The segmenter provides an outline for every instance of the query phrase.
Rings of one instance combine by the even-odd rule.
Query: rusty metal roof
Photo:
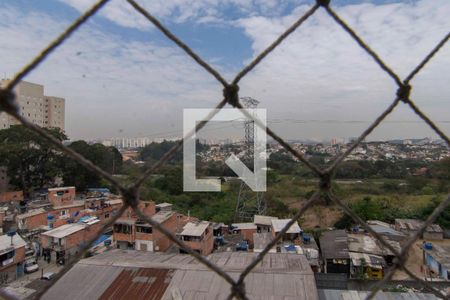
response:
[[[170,282],[174,272],[175,271],[171,269],[140,268],[142,269],[124,269],[98,299],[102,300],[111,299],[161,299]]]
[[[174,295],[179,295],[183,299],[211,299],[218,300],[227,299],[230,292],[230,286],[226,281],[190,256],[181,254],[165,254],[140,251],[125,251],[115,249],[80,261],[51,288],[43,295],[42,299],[49,300],[61,299],[62,294],[67,299],[155,299],[172,300]],[[269,253],[257,267],[246,277],[245,282],[249,298],[253,299],[272,298],[316,300],[318,296],[312,271],[307,260],[303,255],[278,253]],[[258,253],[228,252],[213,254],[207,257],[234,278],[238,278],[240,272],[253,260]]]

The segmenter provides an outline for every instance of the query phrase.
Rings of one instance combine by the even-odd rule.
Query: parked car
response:
[[[39,270],[39,267],[35,259],[30,259],[25,262],[24,269],[25,273],[31,273],[35,272]]]
[[[44,280],[49,280],[53,279],[53,278],[55,275],[55,273],[51,272],[48,272],[44,273],[42,277],[40,278]]]

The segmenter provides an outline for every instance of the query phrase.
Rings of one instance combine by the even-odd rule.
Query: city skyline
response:
[[[119,136],[150,136],[163,132],[182,132],[182,113],[184,108],[213,108],[222,97],[221,87],[183,53],[163,37],[141,17],[120,1],[113,1],[76,33],[25,80],[43,84],[50,93],[66,98],[66,130],[70,139],[89,139]],[[260,101],[259,108],[266,108],[270,127],[285,138],[326,139],[357,136],[385,109],[395,96],[395,85],[361,49],[323,12],[319,11],[277,49],[241,83],[240,96],[252,96]],[[306,10],[311,1],[287,1],[282,4],[240,2],[230,1],[220,5],[206,1],[186,2],[168,2],[163,7],[147,1],[140,1],[183,40],[229,79],[235,73],[268,45]],[[336,10],[400,76],[405,76],[431,49],[444,36],[449,25],[450,2],[446,1],[333,1]],[[25,1],[1,3],[0,34],[6,45],[0,51],[2,56],[8,58],[0,71],[7,77],[12,77],[14,72],[26,63],[89,5],[90,1],[51,1],[41,4]],[[447,133],[450,129],[449,115],[450,109],[446,97],[450,92],[446,79],[450,76],[447,66],[450,61],[450,50],[446,46],[413,82],[412,98]],[[402,104],[367,139],[384,140],[398,138],[436,137],[433,132]],[[209,130],[210,136],[217,135],[216,130]]]

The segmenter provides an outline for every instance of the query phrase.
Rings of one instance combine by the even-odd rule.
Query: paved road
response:
[[[17,280],[12,282],[8,284],[9,285],[1,290],[7,293],[14,296],[19,299],[23,299],[35,292],[35,289],[26,286],[34,281],[39,280],[42,274],[48,272],[58,273],[63,267],[63,266],[56,265],[54,259],[50,264],[42,260],[42,259],[38,260],[39,270],[36,272],[30,274],[26,274]]]

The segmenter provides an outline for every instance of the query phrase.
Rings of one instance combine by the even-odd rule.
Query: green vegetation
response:
[[[55,186],[55,179],[62,178],[65,185],[75,185],[79,190],[83,190],[88,187],[96,187],[104,185],[101,178],[87,170],[60,151],[47,141],[32,131],[21,125],[17,125],[0,131],[0,166],[6,167],[8,176],[10,177],[10,184],[18,189],[23,190],[27,197],[33,190]],[[83,141],[77,141],[68,146],[88,159],[96,165],[109,172],[120,172],[122,167],[122,157],[115,147],[106,147],[100,144],[90,145]],[[62,141],[68,139],[61,130],[54,128],[45,130],[59,140]]]
[[[387,161],[368,162],[364,161],[345,161],[335,174],[335,179],[332,187],[335,194],[346,203],[364,220],[373,219],[391,222],[396,218],[411,217],[426,218],[450,190],[450,158],[431,163],[408,160],[395,162]],[[76,185],[79,191],[91,187],[111,187],[99,177],[86,170],[38,136],[22,126],[14,126],[8,129],[0,130],[0,166],[6,167],[11,180],[11,184],[27,193],[37,189],[53,186],[55,178],[61,178],[65,185]],[[141,199],[173,203],[176,209],[184,213],[203,219],[227,223],[232,222],[240,185],[240,180],[223,181],[221,193],[203,193],[183,192],[181,158],[182,152],[180,148],[174,159],[144,182],[141,193]],[[278,151],[271,156],[268,162],[268,190],[265,194],[268,204],[268,214],[284,218],[293,216],[311,196],[317,188],[319,181],[303,164],[296,161],[284,151]],[[120,179],[125,184],[133,184],[142,173],[144,169],[158,160],[174,146],[176,142],[153,143],[141,150],[139,157],[145,161],[144,168],[129,162],[123,162],[120,153],[113,147],[106,147],[100,144],[91,145],[83,141],[72,142],[69,147],[81,154],[98,166],[110,173],[121,174]],[[299,220],[305,228],[336,226],[342,228],[351,226],[353,221],[345,215],[326,198],[321,203],[308,210]],[[198,174],[206,176],[233,176],[233,172],[222,162],[202,162],[199,158],[197,168]],[[436,221],[445,228],[450,228],[450,207]],[[310,151],[307,158],[322,165],[326,165],[324,156]],[[45,129],[61,141],[66,139],[64,133],[55,129]],[[207,146],[198,144],[197,148],[201,151],[208,150]],[[417,170],[421,170],[420,175],[415,174]]]

